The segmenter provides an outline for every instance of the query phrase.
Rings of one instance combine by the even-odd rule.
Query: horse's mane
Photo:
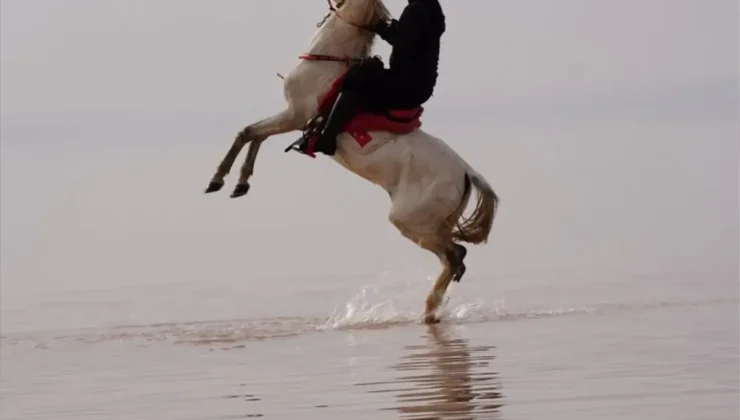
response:
[[[342,10],[342,8],[351,9],[353,17],[358,20],[357,23],[363,25],[368,25],[376,22],[380,20],[388,20],[391,18],[391,14],[385,5],[382,0],[341,0],[337,2],[336,7],[338,10]]]
[[[336,8],[340,13],[344,13],[344,17],[354,23],[361,26],[369,26],[374,24],[381,20],[387,21],[391,19],[391,14],[382,0],[339,0],[336,4]],[[363,52],[365,56],[369,55],[373,48],[376,37],[372,36]]]

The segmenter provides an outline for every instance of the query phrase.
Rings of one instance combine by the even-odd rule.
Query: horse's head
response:
[[[380,20],[390,20],[390,13],[384,4],[382,0],[338,0],[333,7],[340,18],[353,25],[362,28],[372,26]],[[330,4],[331,6],[331,0],[328,0]]]
[[[390,14],[382,0],[334,0],[327,0],[330,11],[318,25],[319,29],[310,44],[309,49],[310,54],[339,57],[344,59],[331,61],[343,61],[346,57],[361,58],[368,57],[372,50],[375,38],[375,32],[369,29],[382,20],[390,20]]]

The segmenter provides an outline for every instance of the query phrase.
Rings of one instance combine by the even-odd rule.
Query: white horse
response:
[[[444,268],[427,296],[423,320],[428,323],[439,322],[436,312],[451,281],[459,281],[465,270],[464,259],[467,250],[457,242],[479,244],[487,242],[498,204],[498,198],[487,181],[443,141],[418,128],[407,134],[395,134],[384,131],[372,131],[370,143],[362,147],[346,132],[337,137],[337,151],[333,159],[355,174],[384,188],[391,197],[390,220],[404,236],[437,256]],[[365,28],[380,20],[390,20],[390,14],[381,0],[342,0],[334,7],[329,0],[330,10],[311,42],[307,53],[284,79],[284,93],[288,107],[275,115],[252,124],[242,130],[221,162],[206,191],[210,193],[222,189],[225,178],[243,147],[251,143],[232,197],[238,197],[247,193],[257,154],[261,144],[270,136],[304,129],[308,121],[317,116],[319,103],[335,81],[344,74],[353,60],[370,57],[375,34]],[[468,218],[463,216],[473,188],[477,191],[478,199],[474,210]]]

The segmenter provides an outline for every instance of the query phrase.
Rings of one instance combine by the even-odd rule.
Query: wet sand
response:
[[[738,419],[738,299],[730,282],[700,289],[701,282],[683,283],[679,293],[664,301],[649,295],[605,303],[591,296],[594,303],[544,308],[526,302],[519,310],[462,297],[449,302],[443,323],[433,326],[419,325],[415,314],[392,311],[382,298],[363,295],[364,303],[355,298],[331,317],[283,317],[167,323],[57,330],[15,331],[2,336],[2,397],[0,413],[3,420],[170,419],[184,420],[265,418],[276,419],[642,419]]]

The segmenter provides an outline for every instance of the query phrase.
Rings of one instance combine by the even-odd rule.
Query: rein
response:
[[[318,54],[306,54],[299,56],[300,59],[310,61],[321,61],[340,62],[344,63],[348,66],[361,62],[362,59],[347,57],[342,57]],[[366,31],[368,29],[344,19],[332,2],[332,0],[327,0],[329,11],[322,21],[317,24],[317,27],[321,27],[333,12],[340,20],[341,20],[347,24]]]

